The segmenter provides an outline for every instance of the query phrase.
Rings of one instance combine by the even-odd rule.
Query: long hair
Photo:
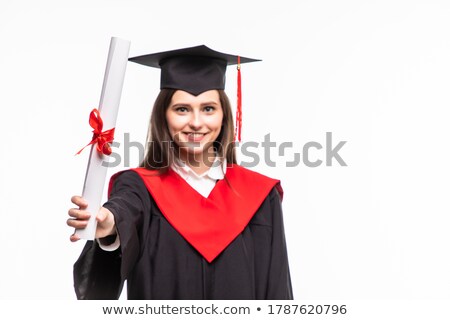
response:
[[[147,146],[144,159],[140,166],[149,169],[156,170],[161,174],[166,172],[175,160],[179,157],[178,148],[171,136],[168,127],[166,116],[166,111],[170,104],[172,97],[177,90],[173,89],[162,89],[155,101],[152,112],[147,137]],[[226,159],[228,164],[236,164],[236,155],[234,147],[234,129],[231,105],[227,96],[223,90],[216,90],[218,91],[223,114],[222,126],[221,131],[213,144],[214,149],[217,155],[221,159]]]

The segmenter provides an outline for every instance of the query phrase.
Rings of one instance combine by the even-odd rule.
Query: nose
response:
[[[189,121],[189,126],[192,130],[197,131],[201,129],[202,125],[202,121],[201,116],[199,112],[196,111],[191,113],[191,117]]]

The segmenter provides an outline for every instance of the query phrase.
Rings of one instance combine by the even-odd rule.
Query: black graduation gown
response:
[[[243,231],[210,263],[173,228],[160,211],[141,178],[135,171],[125,171],[117,178],[112,188],[108,202],[104,206],[114,214],[121,245],[119,249],[111,252],[102,250],[96,241],[88,241],[74,267],[74,282],[77,299],[119,299],[125,279],[127,282],[128,299],[155,299],[159,300],[178,299],[293,299],[283,223],[280,196],[275,187],[270,192]]]

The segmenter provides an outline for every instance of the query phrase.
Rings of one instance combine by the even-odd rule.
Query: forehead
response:
[[[199,104],[209,102],[214,102],[218,104],[220,104],[220,98],[219,94],[217,90],[210,90],[200,93],[202,94],[196,95],[192,95],[191,93],[181,90],[177,90],[172,97],[171,104],[176,104],[180,103],[187,104]]]

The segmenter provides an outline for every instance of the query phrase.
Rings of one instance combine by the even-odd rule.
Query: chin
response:
[[[185,149],[187,153],[191,154],[200,155],[198,154],[202,154],[206,151],[203,148],[199,147],[194,147],[192,148],[187,148]]]
[[[209,150],[209,149],[212,145],[212,143],[206,144],[208,145],[195,143],[189,142],[183,142],[179,144],[181,148],[180,149],[184,152],[188,154],[195,154],[195,155],[199,154],[203,154]]]
[[[186,152],[191,153],[196,153],[203,152],[204,148],[204,146],[197,144],[199,143],[185,142],[181,142],[177,143],[180,149]]]

